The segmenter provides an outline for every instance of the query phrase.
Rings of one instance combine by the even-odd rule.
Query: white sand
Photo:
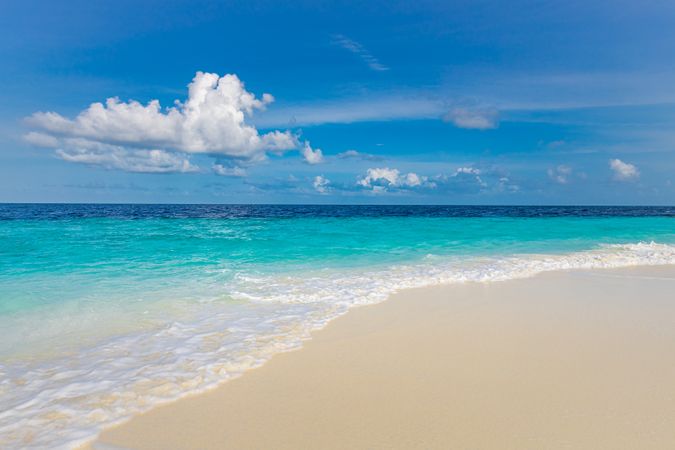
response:
[[[355,309],[319,332],[301,350],[276,356],[268,364],[207,393],[161,406],[103,434],[94,449],[459,449],[675,449],[675,266],[615,270],[548,273],[531,279],[488,284],[472,284],[404,291],[383,304]]]

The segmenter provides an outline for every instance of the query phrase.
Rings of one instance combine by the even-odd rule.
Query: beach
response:
[[[675,441],[675,265],[660,266],[547,272],[530,278],[485,283],[475,282],[402,290],[383,303],[356,308],[313,334],[300,350],[277,354],[267,363],[209,391],[154,408],[117,427],[104,431],[91,449],[342,449],[347,448],[370,449],[669,449]]]
[[[103,434],[101,442],[113,445],[111,427],[127,430],[168,408],[171,433],[156,448],[292,448],[317,446],[358,447],[379,439],[383,446],[410,445],[420,437],[416,430],[445,446],[447,439],[462,442],[452,427],[504,441],[503,436],[467,425],[481,423],[493,430],[508,426],[490,419],[489,410],[503,417],[519,417],[504,392],[528,398],[507,382],[509,374],[532,385],[554,382],[569,365],[604,374],[607,355],[595,355],[593,362],[577,360],[594,340],[613,333],[615,340],[604,343],[606,352],[613,354],[627,345],[659,348],[660,343],[636,338],[627,320],[636,315],[663,321],[673,316],[651,304],[673,291],[670,282],[609,271],[675,265],[672,210],[664,207],[550,207],[404,206],[387,207],[248,205],[0,205],[0,330],[0,447],[32,450],[81,448]],[[593,305],[599,318],[626,315],[613,323],[573,321]],[[183,404],[226,396],[184,415]],[[515,355],[501,340],[529,353]],[[473,410],[483,421],[457,414]],[[164,434],[167,425],[144,427]],[[554,420],[547,420],[552,430],[565,429]],[[135,440],[121,447],[146,448]],[[616,374],[630,374],[630,369],[616,368]],[[615,277],[576,274],[620,274]],[[299,437],[320,443],[296,442]],[[186,439],[170,436],[174,430]]]
[[[342,2],[198,1],[4,1],[0,1],[3,102],[0,108],[0,450],[409,450],[640,450],[675,449],[675,65],[675,1],[632,2],[452,1]]]

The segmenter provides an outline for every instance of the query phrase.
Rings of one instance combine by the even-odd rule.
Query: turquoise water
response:
[[[504,208],[332,207],[76,206],[14,205],[0,209],[0,280],[0,363],[0,447],[66,448],[91,438],[104,425],[113,423],[159,402],[210,387],[262,363],[275,353],[299,346],[310,332],[356,305],[381,301],[397,289],[433,284],[472,281],[499,281],[557,269],[675,263],[675,220],[669,208]],[[49,412],[58,413],[58,419],[44,419]]]

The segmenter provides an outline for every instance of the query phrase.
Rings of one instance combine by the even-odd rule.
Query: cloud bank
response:
[[[433,191],[450,195],[459,194],[475,194],[483,192],[497,192],[515,193],[520,190],[520,186],[513,181],[504,170],[497,168],[488,168],[484,170],[470,166],[460,166],[449,172],[426,176],[412,172],[402,173],[397,169],[385,167],[367,169],[365,175],[356,180],[356,188],[365,189],[380,194],[391,192]]]
[[[367,169],[366,175],[357,181],[357,185],[375,191],[385,191],[392,188],[412,188],[419,187],[428,183],[427,177],[422,177],[412,172],[403,175],[398,169],[383,168],[371,168]]]
[[[57,155],[65,160],[133,171],[163,172],[176,171],[182,172],[196,170],[188,161],[189,154],[205,154],[251,162],[264,160],[268,151],[280,152],[301,146],[297,136],[288,131],[273,131],[262,134],[246,120],[257,110],[263,110],[275,99],[268,93],[259,98],[246,90],[243,82],[235,74],[220,75],[198,71],[188,87],[188,99],[184,102],[176,101],[174,107],[162,108],[158,100],[153,100],[145,105],[133,100],[124,103],[118,98],[108,98],[105,103],[93,103],[72,120],[54,112],[37,112],[25,120],[34,130],[25,136],[26,140],[35,145],[57,149]]]

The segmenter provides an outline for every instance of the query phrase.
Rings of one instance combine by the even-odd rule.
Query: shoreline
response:
[[[313,334],[300,350],[278,354],[265,364],[211,390],[156,407],[124,423],[105,430],[89,448],[183,448],[379,448],[414,448],[416,442],[426,442],[425,448],[454,444],[472,448],[512,448],[493,444],[508,442],[496,431],[492,445],[481,440],[486,425],[497,431],[506,425],[485,412],[500,410],[504,405],[491,403],[477,388],[505,382],[492,378],[492,384],[480,385],[501,372],[521,375],[530,380],[533,386],[560,381],[564,366],[549,374],[511,347],[501,349],[521,358],[519,366],[510,366],[494,347],[500,347],[493,330],[497,329],[545,361],[546,352],[537,341],[554,335],[556,345],[566,352],[546,361],[553,365],[582,357],[571,352],[570,339],[577,339],[549,311],[556,311],[564,317],[595,308],[618,319],[615,324],[594,321],[596,330],[582,329],[586,341],[577,341],[577,349],[598,342],[598,331],[613,332],[616,339],[635,338],[634,333],[645,329],[628,327],[636,302],[626,293],[632,289],[651,290],[652,298],[660,298],[669,291],[654,284],[675,284],[675,266],[645,266],[617,269],[598,269],[548,272],[530,278],[488,283],[471,283],[410,289],[394,294],[384,303],[356,308]],[[524,389],[519,398],[533,400],[552,393],[525,389],[513,378],[506,378],[512,382],[491,393],[496,396],[505,395],[519,387]],[[661,301],[662,311],[644,311],[646,321],[668,320],[675,325],[675,307]],[[608,289],[623,301],[616,304],[579,303],[560,290],[573,290],[577,296],[607,300]],[[595,361],[587,355],[578,363],[601,370],[601,362],[622,365],[608,356],[597,353]],[[439,390],[441,376],[455,380],[456,391]],[[453,400],[442,406],[429,393],[435,390]],[[553,289],[553,298],[538,304],[532,297]],[[640,337],[636,355],[645,353],[650,341]],[[427,418],[435,427],[418,423],[417,414]],[[674,393],[673,384],[663,383],[667,393]],[[402,436],[395,442],[386,440],[394,433]],[[675,410],[666,415],[675,426]],[[459,360],[442,355],[450,349]],[[461,431],[448,423],[465,423]],[[429,351],[430,347],[441,356],[437,361]],[[302,424],[314,424],[314,430],[302,429]],[[615,435],[620,436],[621,427],[613,427]],[[543,411],[528,418],[539,420]],[[618,376],[631,371],[624,369],[616,371]],[[519,449],[531,441],[518,441]],[[550,421],[564,417],[560,411]],[[485,329],[487,317],[494,323]],[[625,435],[617,443],[630,442]],[[512,316],[514,311],[522,312],[522,317]],[[578,443],[574,448],[591,448]],[[447,323],[439,323],[439,317],[445,317]],[[476,325],[475,330],[467,328],[469,323]],[[651,444],[639,441],[642,448]],[[514,322],[505,324],[505,316]],[[457,319],[463,315],[468,323]],[[586,430],[588,439],[594,434]],[[499,311],[504,317],[494,316]]]
[[[6,414],[0,424],[5,442],[21,442],[28,448],[78,448],[92,441],[104,430],[124,423],[136,416],[163,405],[208,392],[268,361],[276,354],[298,349],[311,339],[312,334],[352,309],[383,302],[396,293],[434,286],[452,286],[475,282],[495,282],[531,278],[537,274],[569,270],[584,270],[674,264],[675,246],[651,241],[616,244],[600,244],[591,249],[569,252],[530,253],[469,259],[458,264],[455,259],[432,257],[417,264],[376,267],[366,271],[323,271],[317,276],[300,276],[288,279],[270,276],[268,283],[245,285],[244,296],[261,302],[242,302],[243,308],[206,308],[190,303],[201,311],[200,320],[179,322],[169,328],[147,334],[145,340],[131,335],[108,346],[92,347],[85,353],[79,354],[74,366],[66,359],[59,361],[47,372],[34,371],[36,381],[45,381],[41,386],[33,380],[26,385],[20,378],[8,393],[26,397],[28,407]],[[67,393],[53,399],[44,384]],[[237,318],[245,320],[242,328],[236,324]]]

